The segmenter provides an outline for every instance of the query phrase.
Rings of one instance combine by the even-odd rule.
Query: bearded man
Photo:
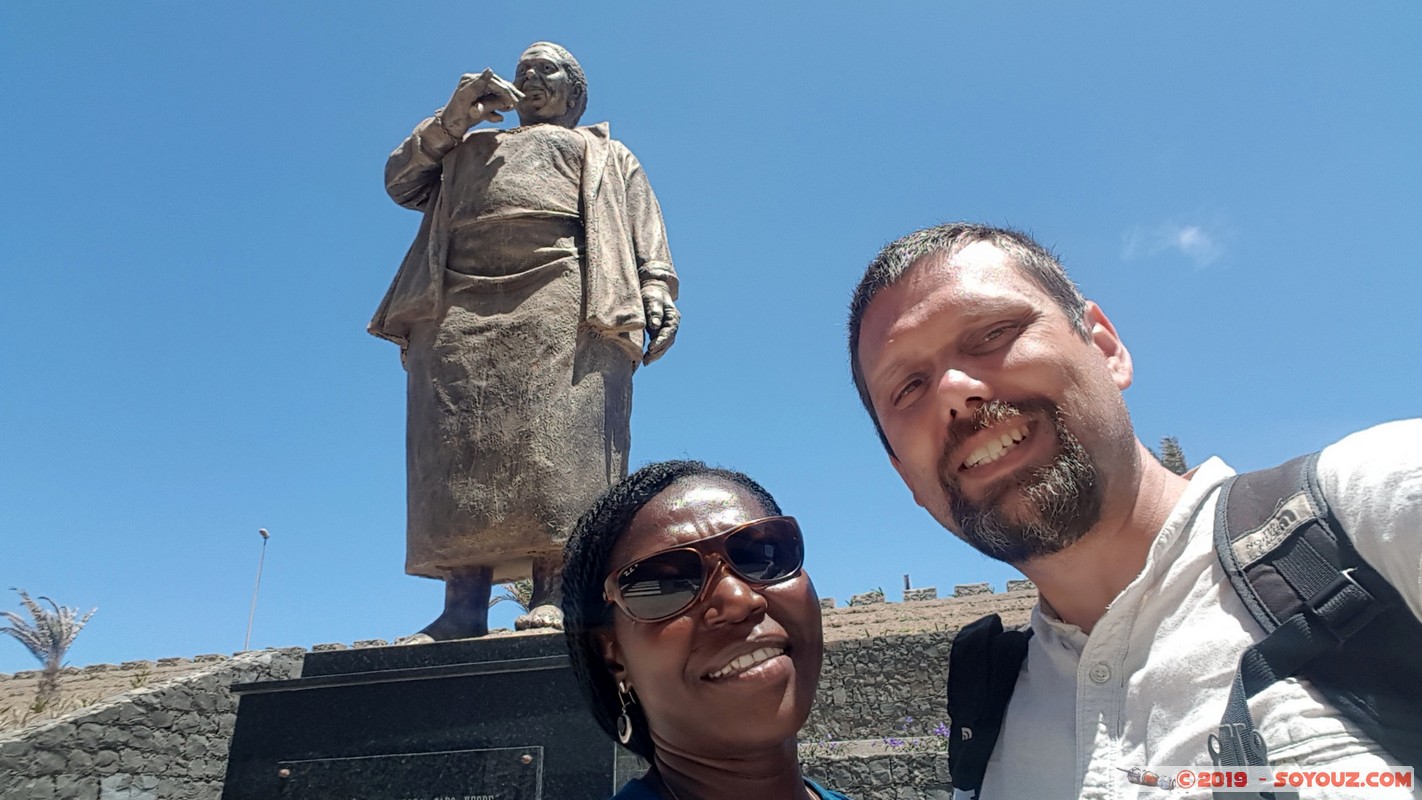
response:
[[[386,167],[386,189],[397,203],[425,214],[416,238],[368,329],[399,344],[407,378],[407,573],[445,581],[445,610],[420,633],[438,640],[484,635],[491,583],[532,575],[531,612],[518,620],[518,627],[561,627],[558,599],[562,543],[585,505],[626,474],[633,372],[639,363],[651,363],[672,345],[678,326],[677,285],[659,205],[636,158],[601,125],[577,126],[587,102],[587,83],[580,65],[565,48],[540,41],[522,53],[512,84],[490,71],[462,76],[447,105],[426,120],[392,153]],[[517,109],[518,128],[469,130],[480,122],[500,122],[508,109]]]
[[[1136,438],[1122,393],[1134,379],[1131,355],[1103,309],[1085,299],[1052,255],[1022,233],[980,225],[949,224],[912,233],[888,245],[867,269],[850,303],[849,352],[854,381],[895,470],[933,518],[986,555],[1011,563],[1037,584],[1040,593],[1020,674],[990,677],[1015,686],[979,786],[955,786],[955,796],[996,798],[1116,798],[1137,796],[1130,767],[1166,765],[1209,768],[1242,655],[1266,638],[1266,632],[1231,585],[1216,554],[1213,527],[1221,488],[1234,472],[1217,458],[1182,476],[1172,473]],[[1401,596],[1388,612],[1415,631],[1422,608],[1422,420],[1389,423],[1350,436],[1320,452],[1314,474],[1321,497],[1363,561]],[[1271,682],[1247,702],[1270,758],[1301,768],[1337,769],[1367,775],[1399,763],[1315,685],[1303,679]],[[1364,655],[1374,664],[1409,664],[1415,644],[1398,637]],[[1388,710],[1422,742],[1422,703]],[[1367,666],[1349,678],[1361,687],[1374,685]],[[955,740],[984,739],[980,727],[963,728]],[[1409,791],[1396,786],[1367,796],[1406,797]],[[1348,797],[1356,790],[1341,789],[1314,796]],[[1182,796],[1209,796],[1207,783]],[[1324,578],[1349,578],[1335,567]]]

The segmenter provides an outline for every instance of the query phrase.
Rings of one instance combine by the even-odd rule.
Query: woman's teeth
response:
[[[719,679],[746,670],[752,666],[784,653],[784,648],[776,647],[764,647],[744,655],[740,656],[721,668],[707,676],[710,679]]]
[[[963,463],[963,467],[969,469],[998,460],[1027,437],[1027,428],[1024,423],[1002,434],[999,438],[988,442],[971,453]]]

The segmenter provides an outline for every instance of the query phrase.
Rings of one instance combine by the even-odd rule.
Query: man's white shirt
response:
[[[1163,791],[1128,783],[1124,768],[1161,766],[1211,765],[1206,738],[1217,730],[1241,652],[1265,636],[1226,579],[1211,540],[1218,486],[1234,471],[1215,457],[1193,471],[1188,487],[1157,536],[1142,573],[1115,599],[1089,636],[1039,603],[1032,616],[1033,638],[984,781],[984,800],[1027,798],[1208,798],[1209,789]],[[1384,424],[1352,435],[1323,450],[1318,463],[1321,491],[1360,555],[1402,593],[1415,615],[1422,619],[1422,419]],[[1399,765],[1305,682],[1289,678],[1258,693],[1248,705],[1274,765],[1371,771]],[[1359,797],[1359,789],[1302,789],[1300,797]],[[1422,797],[1422,789],[1368,789],[1367,798]],[[1397,647],[1414,649],[1422,659],[1422,642],[1398,642]]]

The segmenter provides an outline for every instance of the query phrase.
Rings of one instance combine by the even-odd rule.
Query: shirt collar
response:
[[[1196,511],[1216,488],[1236,472],[1218,457],[1212,457],[1185,474],[1189,481],[1188,485],[1157,534],[1141,573],[1122,592],[1122,596],[1130,592],[1144,580],[1149,580],[1176,556],[1185,543],[1184,533]],[[1078,626],[1064,622],[1044,598],[1040,597],[1031,614],[1031,626],[1038,636],[1044,636],[1070,647],[1080,653],[1088,637]]]

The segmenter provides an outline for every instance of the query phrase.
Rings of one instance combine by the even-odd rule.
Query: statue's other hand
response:
[[[661,357],[674,343],[680,320],[679,312],[675,306],[669,291],[663,286],[656,284],[650,284],[643,287],[643,298],[646,321],[646,330],[650,341],[643,359],[643,364],[649,364]]]
[[[500,112],[513,109],[522,98],[522,93],[509,82],[496,74],[490,69],[486,69],[481,73],[463,75],[445,107],[437,114],[441,124],[452,137],[461,138],[471,127],[485,121],[498,122],[504,120]]]

